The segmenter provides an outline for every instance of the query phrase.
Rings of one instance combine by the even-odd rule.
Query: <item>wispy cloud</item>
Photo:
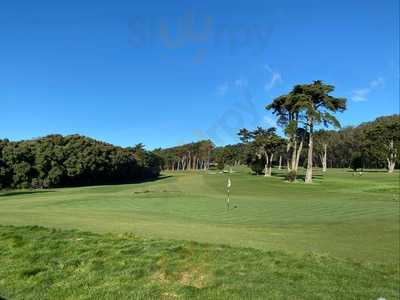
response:
[[[246,87],[248,85],[248,81],[245,79],[238,79],[234,81],[235,86],[236,86],[240,88]]]
[[[224,82],[224,83],[218,86],[217,89],[217,94],[221,96],[223,96],[227,93],[229,89],[229,86],[228,82]]]
[[[372,89],[383,85],[384,83],[384,79],[382,77],[378,77],[378,78],[370,82],[370,88],[372,88]]]
[[[236,88],[240,89],[245,88],[248,86],[248,82],[247,79],[241,78],[240,78],[233,81],[226,81],[218,86],[216,91],[217,95],[222,96],[226,95],[230,90]]]
[[[269,65],[264,65],[265,69],[270,73],[271,73],[271,77],[269,81],[265,84],[264,89],[267,91],[271,90],[276,84],[282,82],[282,77],[280,73],[273,70]]]
[[[364,88],[356,89],[352,91],[352,94],[351,99],[356,102],[360,102],[367,101],[368,99],[369,94],[376,89],[384,84],[384,80],[382,77],[378,77],[378,78],[373,80],[369,83],[368,87]]]
[[[368,96],[371,90],[369,88],[366,88],[362,89],[357,89],[352,91],[352,95],[351,99],[356,102],[360,102],[365,101],[368,99]]]

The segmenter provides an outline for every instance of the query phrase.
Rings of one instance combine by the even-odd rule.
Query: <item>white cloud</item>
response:
[[[280,73],[279,72],[275,72],[269,65],[265,65],[264,67],[268,72],[272,74],[271,77],[271,79],[265,84],[264,89],[267,91],[271,90],[276,84],[282,82],[282,77]]]
[[[282,82],[282,78],[280,73],[274,72],[273,71],[272,76],[270,81],[266,83],[264,88],[268,91],[274,87],[276,83]]]
[[[353,101],[358,102],[366,101],[371,90],[368,88],[364,88],[366,89],[357,89],[352,91],[352,95],[351,97]]]
[[[384,84],[384,80],[382,77],[378,77],[377,79],[372,80],[369,84],[367,88],[356,89],[352,91],[352,94],[351,99],[356,102],[360,102],[367,101],[370,93],[379,87],[383,86]]]
[[[371,89],[374,88],[381,86],[384,84],[384,79],[382,77],[378,77],[378,78],[370,82],[370,87]]]

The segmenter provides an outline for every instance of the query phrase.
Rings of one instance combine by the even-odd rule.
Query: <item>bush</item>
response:
[[[362,168],[363,164],[363,159],[362,154],[358,152],[355,152],[352,154],[351,163],[350,165],[353,171],[356,172],[358,168],[359,169]]]
[[[286,177],[289,182],[293,182],[295,181],[297,176],[297,172],[293,170],[288,172]]]
[[[253,158],[249,165],[253,172],[254,172],[258,175],[262,174],[264,172],[265,164],[265,160],[264,158],[260,158],[256,157],[258,158]]]

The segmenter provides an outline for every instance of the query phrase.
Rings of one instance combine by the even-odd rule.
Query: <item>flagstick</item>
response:
[[[226,206],[226,210],[229,211],[230,199],[230,184],[229,185],[228,183],[227,190],[227,195]],[[230,182],[230,178],[228,176],[229,184]]]
[[[230,203],[229,194],[229,189],[228,187],[227,194],[227,199],[226,206],[227,212],[229,209],[229,201]]]

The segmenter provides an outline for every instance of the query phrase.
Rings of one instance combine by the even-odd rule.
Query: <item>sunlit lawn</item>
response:
[[[58,189],[37,191],[3,192],[0,196],[0,224],[11,225],[41,225],[49,227],[68,229],[78,229],[96,232],[130,232],[146,237],[185,240],[249,247],[268,250],[281,250],[294,253],[313,252],[358,260],[394,263],[399,260],[399,205],[398,192],[399,174],[389,175],[383,172],[366,172],[361,176],[355,176],[347,170],[329,170],[325,176],[317,170],[313,185],[306,185],[301,182],[290,184],[285,181],[281,172],[270,178],[251,175],[246,168],[239,168],[232,174],[231,207],[236,207],[227,212],[225,208],[225,190],[227,175],[214,172],[184,173],[170,173],[160,180],[139,184]]]

